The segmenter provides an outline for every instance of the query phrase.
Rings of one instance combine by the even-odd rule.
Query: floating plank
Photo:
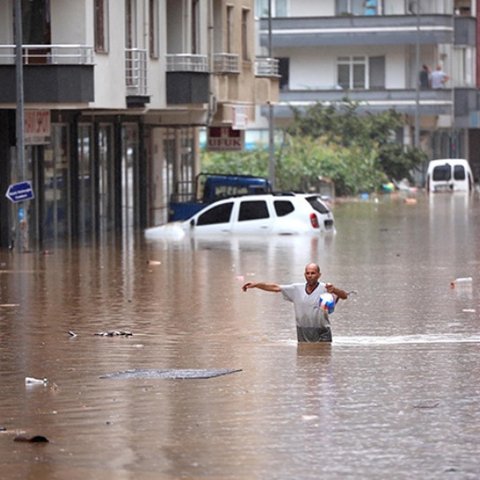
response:
[[[243,371],[240,369],[133,369],[129,370],[110,373],[101,376],[100,378],[113,379],[204,379],[211,378]]]

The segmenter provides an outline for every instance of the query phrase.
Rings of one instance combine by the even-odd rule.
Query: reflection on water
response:
[[[480,233],[480,205],[477,196],[438,195],[418,198],[416,205],[390,196],[375,202],[346,203],[335,206],[337,233],[316,238],[293,237],[210,239],[146,242],[141,236],[130,243],[56,251],[49,255],[0,253],[0,414],[0,464],[3,479],[91,479],[266,478],[279,479],[410,478],[476,478],[480,469],[477,443],[480,433],[478,364],[480,360],[479,278],[480,254],[476,243]],[[292,307],[279,296],[257,290],[244,294],[240,288],[245,280],[302,281],[304,265],[312,260],[321,263],[324,280],[357,293],[338,305],[332,318],[333,345],[297,346]],[[103,379],[104,374],[132,369],[233,369],[241,372],[210,379]],[[51,443],[40,445],[12,442],[15,434],[44,434]],[[449,282],[464,275],[474,278],[470,290],[451,289]],[[100,337],[96,331],[129,330],[133,336]],[[47,385],[25,386],[25,377],[47,378]]]

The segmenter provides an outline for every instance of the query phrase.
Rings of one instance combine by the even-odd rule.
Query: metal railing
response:
[[[260,76],[279,76],[279,63],[278,59],[274,58],[264,57],[257,57],[255,61],[255,75]]]
[[[213,53],[213,69],[214,73],[235,73],[235,74],[240,72],[239,65],[239,54],[223,53]]]
[[[147,95],[147,52],[143,49],[126,49],[125,54],[126,81],[127,95]]]
[[[209,69],[208,61],[208,57],[206,55],[186,54],[166,54],[167,66],[167,72],[201,72],[208,73]]]
[[[22,51],[23,61],[25,65],[34,64],[49,64],[60,65],[64,64],[73,65],[93,65],[93,47],[85,45],[63,45],[43,44],[41,45],[22,45]],[[0,64],[15,64],[16,52],[16,45],[0,45]]]

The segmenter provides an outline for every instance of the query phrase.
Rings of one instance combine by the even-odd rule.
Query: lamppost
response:
[[[268,116],[269,138],[269,164],[268,166],[269,178],[272,188],[275,189],[275,181],[276,169],[274,151],[274,138],[273,115],[273,106],[270,100],[268,103]],[[268,0],[268,55],[269,59],[272,59],[272,0]]]
[[[410,14],[416,14],[416,30],[415,53],[415,67],[416,73],[415,80],[416,78],[415,101],[414,133],[414,146],[419,149],[420,145],[420,84],[418,76],[420,69],[420,11],[419,0],[415,2],[410,2],[409,7]],[[415,13],[413,9],[413,8],[414,4],[416,7]]]

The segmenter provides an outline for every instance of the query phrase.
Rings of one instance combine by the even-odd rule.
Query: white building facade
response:
[[[478,56],[477,41],[477,2],[462,0],[324,0],[315,2],[307,0],[271,0],[271,22],[268,18],[269,0],[257,0],[257,9],[260,19],[260,43],[266,52],[271,45],[272,55],[279,60],[280,78],[280,103],[274,107],[275,126],[279,128],[287,124],[292,118],[291,106],[302,108],[318,102],[329,103],[341,102],[345,96],[359,103],[360,111],[379,112],[393,108],[404,115],[404,129],[398,135],[406,145],[419,145],[431,157],[469,157],[478,178],[480,173],[480,159],[476,157],[480,147],[479,110],[477,83]],[[419,82],[419,72],[424,64],[434,71],[439,66],[449,77],[441,89],[422,88]]]
[[[17,0],[2,0],[0,6],[0,191],[5,192],[9,185],[24,179],[32,182],[36,198],[24,205],[28,215],[31,242],[38,245],[79,240],[90,241],[105,238],[109,232],[126,232],[167,221],[169,198],[180,190],[199,173],[198,148],[198,128],[211,126],[234,126],[237,112],[254,122],[255,105],[278,100],[278,79],[273,61],[255,57],[254,0],[21,0],[22,30],[21,49],[25,116],[25,152],[24,173],[20,171],[17,159],[18,132],[16,126],[17,95],[16,40],[15,20]],[[17,222],[15,210],[2,193],[0,200],[0,248],[11,244],[11,232]],[[34,119],[43,119],[42,126]]]

